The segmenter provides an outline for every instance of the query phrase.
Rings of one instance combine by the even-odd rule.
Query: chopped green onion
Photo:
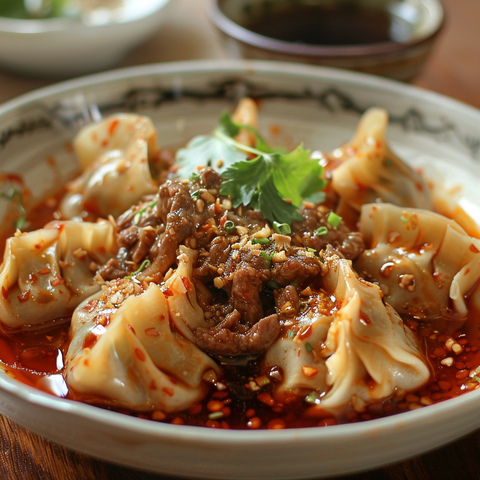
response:
[[[343,218],[332,212],[331,211],[327,219],[327,222],[334,227],[338,227],[342,219]]]
[[[407,223],[408,219],[408,218],[402,215],[400,218],[403,223]]]
[[[308,248],[307,251],[311,253],[317,253],[317,250],[316,250],[312,248]]]
[[[197,173],[193,172],[192,173],[189,180],[192,182],[194,181],[198,181],[200,178],[200,177]]]
[[[322,236],[327,234],[328,232],[328,228],[324,226],[323,226],[319,228],[314,232],[318,236]]]
[[[273,230],[278,234],[286,235],[287,234],[291,234],[291,230],[290,226],[286,223],[279,223],[275,221],[273,223]]]
[[[143,214],[144,213],[150,208],[152,208],[156,206],[157,205],[157,201],[155,199],[155,201],[138,211],[135,215],[133,219],[133,223],[136,225],[139,223]]]
[[[224,230],[228,233],[232,233],[235,229],[236,228],[234,222],[230,220],[227,220],[224,225]]]
[[[313,348],[310,343],[307,342],[305,345],[305,347],[307,351],[307,352],[311,352],[313,349]]]
[[[278,289],[280,288],[278,284],[274,281],[272,280],[270,280],[265,284],[269,287],[274,290]]]
[[[268,245],[270,244],[270,240],[267,238],[253,238],[251,241],[252,244]]]
[[[265,251],[262,251],[261,254],[261,256],[267,260],[268,264],[268,269],[272,268],[271,267],[271,264],[273,256],[274,256],[275,252],[273,252],[269,255],[267,255]]]
[[[306,398],[305,396],[305,400],[307,403],[314,404],[319,403],[320,399],[318,392],[314,391],[312,391]]]
[[[201,196],[201,192],[198,190],[196,191],[191,194],[191,198],[194,200],[198,200],[200,197]]]
[[[255,381],[256,382],[258,386],[262,387],[270,383],[271,383],[269,379],[266,375],[262,375],[262,376],[256,378]]]
[[[214,420],[219,419],[224,417],[224,413],[222,411],[218,411],[209,414],[208,417],[210,420]]]
[[[295,334],[293,330],[288,330],[287,335],[289,336],[287,337],[291,339],[295,337]]]
[[[144,260],[138,270],[129,275],[123,278],[127,279],[130,279],[142,272],[145,269],[151,264],[150,260],[146,259],[147,260]]]
[[[290,285],[295,287],[298,286],[298,282],[296,281],[292,281]]]
[[[473,377],[475,381],[476,380],[479,384],[480,382],[480,377],[476,375]]]

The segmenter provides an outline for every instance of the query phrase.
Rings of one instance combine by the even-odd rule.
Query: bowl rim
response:
[[[283,429],[265,429],[255,430],[221,429],[184,425],[174,425],[127,415],[85,403],[58,397],[22,383],[0,373],[0,389],[15,398],[34,406],[69,415],[87,421],[93,421],[98,425],[125,430],[157,439],[178,440],[194,445],[200,439],[204,447],[226,441],[239,446],[252,444],[260,446],[266,442],[276,445],[288,444],[293,441],[298,442],[320,441],[324,440],[337,441],[347,437],[357,436],[363,438],[379,435],[387,431],[402,430],[418,426],[419,422],[426,423],[443,418],[444,414],[452,409],[452,404],[455,403],[455,410],[459,412],[471,410],[474,405],[476,409],[480,400],[480,390],[475,390],[459,396],[422,408],[400,413],[385,417],[354,423],[332,425],[327,428],[321,427],[310,427]]]
[[[40,19],[24,19],[12,18],[0,16],[0,34],[9,33],[21,35],[26,34],[28,35],[62,31],[69,29],[96,28],[94,29],[105,28],[110,28],[119,25],[132,24],[154,15],[156,15],[174,0],[156,0],[157,6],[151,11],[149,11],[142,15],[111,22],[101,23],[89,23],[77,18],[60,17]]]
[[[439,0],[428,0],[430,4],[435,5],[439,16],[438,23],[429,34],[406,43],[398,43],[390,41],[374,44],[338,46],[330,46],[298,44],[280,40],[258,34],[236,23],[224,14],[219,5],[223,0],[208,0],[206,4],[207,15],[214,26],[226,36],[255,48],[284,54],[307,57],[338,58],[359,58],[391,55],[397,53],[432,42],[443,29],[445,22],[445,10]]]
[[[339,439],[352,436],[376,435],[388,429],[397,428],[404,429],[424,421],[442,418],[444,413],[454,409],[458,412],[468,411],[478,404],[480,391],[475,391],[420,409],[358,423],[331,426],[327,429],[321,428],[307,428],[275,430],[275,434],[268,430],[221,430],[190,426],[170,425],[125,415],[83,403],[56,397],[0,374],[0,390],[24,402],[115,428],[131,430],[154,438],[175,439],[191,444],[201,440],[205,445],[228,441],[239,445],[250,444],[261,445],[267,440],[275,445],[301,441]],[[196,60],[129,67],[72,79],[30,92],[0,105],[0,117],[29,105],[44,101],[50,97],[65,94],[83,88],[148,76],[175,74],[192,74],[197,72],[223,74],[227,72],[232,74],[256,71],[264,74],[281,72],[292,76],[304,75],[313,81],[316,77],[324,81],[329,79],[390,92],[400,89],[406,92],[413,99],[417,98],[430,103],[442,102],[447,108],[460,108],[465,115],[480,118],[480,110],[440,94],[409,85],[367,74],[323,67],[282,62],[245,60]]]

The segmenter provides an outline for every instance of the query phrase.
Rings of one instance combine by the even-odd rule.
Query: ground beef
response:
[[[362,254],[365,249],[362,235],[358,232],[352,232],[342,220],[337,227],[334,227],[326,221],[331,210],[327,207],[321,205],[315,208],[304,208],[302,212],[304,220],[300,222],[293,222],[292,226],[293,240],[294,245],[312,248],[318,251],[325,249],[327,245],[330,245],[348,259],[353,259]],[[321,226],[327,228],[327,233],[323,235],[319,235],[316,233]]]
[[[193,271],[193,281],[198,285],[205,317],[214,327],[195,330],[194,334],[197,345],[206,351],[222,355],[260,354],[275,340],[284,321],[299,312],[299,293],[308,285],[318,283],[322,275],[322,251],[327,247],[348,258],[354,258],[364,251],[363,240],[359,234],[350,231],[342,221],[338,227],[332,227],[327,221],[329,207],[303,208],[304,221],[292,224],[292,235],[276,235],[259,211],[244,207],[233,209],[230,198],[220,195],[222,178],[212,169],[205,167],[193,181],[168,179],[160,188],[156,195],[145,198],[143,202],[123,214],[116,222],[119,247],[119,254],[100,269],[101,275],[107,280],[126,276],[135,272],[143,265],[145,269],[136,276],[138,280],[162,282],[167,271],[175,267],[179,246],[184,245],[198,251],[199,255]],[[229,233],[223,228],[227,220],[236,225]],[[327,235],[317,235],[316,231],[322,226],[327,228]]]
[[[233,276],[231,295],[234,307],[241,315],[243,323],[251,327],[263,317],[263,308],[260,296],[262,286],[261,273],[257,270],[251,267],[246,267],[237,271]]]
[[[273,342],[279,334],[281,328],[276,314],[263,318],[256,323],[250,328],[245,328],[241,321],[242,315],[235,309],[231,314],[227,315],[223,321],[213,328],[197,328],[194,333],[195,339],[195,343],[203,350],[209,353],[228,356],[254,354],[259,354],[264,352]]]

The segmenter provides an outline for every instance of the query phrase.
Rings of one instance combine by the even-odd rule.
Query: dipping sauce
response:
[[[250,30],[263,36],[287,42],[314,45],[340,46],[370,44],[394,41],[400,43],[408,42],[412,34],[413,27],[405,20],[384,10],[369,8],[353,4],[328,6],[314,5],[301,5],[295,4],[276,9],[265,7],[264,14],[244,26]]]

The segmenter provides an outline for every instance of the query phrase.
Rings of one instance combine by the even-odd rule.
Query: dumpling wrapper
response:
[[[360,212],[362,205],[380,200],[402,206],[430,209],[431,205],[430,195],[426,184],[420,175],[391,151],[386,138],[386,131],[388,124],[388,115],[386,111],[376,108],[371,108],[362,117],[352,140],[332,153],[335,158],[341,160],[341,164],[332,172],[332,187],[341,199],[337,210],[340,215],[347,215],[346,210],[351,209]]]
[[[167,280],[162,287],[166,296],[172,320],[178,330],[186,338],[193,342],[194,340],[193,330],[199,327],[207,328],[211,326],[205,319],[203,310],[198,304],[195,284],[193,278],[193,267],[197,258],[198,252],[181,245],[179,248],[179,254],[177,258],[178,267]]]
[[[53,320],[70,316],[79,303],[100,289],[90,268],[92,262],[103,263],[114,256],[117,250],[114,227],[110,222],[102,220],[96,223],[67,221],[63,222],[52,222],[42,229],[13,236],[7,240],[3,262],[0,268],[0,283],[2,294],[0,298],[0,321],[5,329],[17,329],[27,326],[38,325]]]
[[[391,397],[398,391],[415,391],[427,382],[430,377],[429,368],[413,334],[390,306],[383,303],[380,288],[357,277],[349,261],[333,256],[328,259],[329,271],[324,277],[326,293],[336,298],[336,306],[329,315],[313,307],[310,315],[302,317],[301,322],[310,323],[311,331],[309,336],[297,335],[293,338],[284,337],[276,341],[266,354],[265,363],[266,367],[280,366],[285,377],[275,393],[282,398],[290,394],[305,395],[315,390],[319,404],[312,408],[337,414],[345,413],[350,402],[355,410],[361,411],[367,405],[380,402]]]
[[[133,205],[139,202],[143,195],[156,193],[158,185],[153,181],[150,170],[149,161],[159,153],[156,137],[156,131],[151,120],[146,117],[133,114],[117,114],[101,121],[84,127],[74,139],[74,149],[83,173],[68,185],[68,192],[61,202],[60,209],[65,218],[77,217],[83,210],[105,218],[109,215],[118,216]]]
[[[213,360],[180,334],[172,331],[167,300],[160,286],[152,283],[143,294],[129,296],[115,311],[107,311],[109,322],[96,322],[97,315],[102,313],[101,303],[92,310],[91,306],[100,296],[88,300],[78,307],[72,320],[72,340],[67,356],[65,375],[68,386],[94,403],[124,408],[135,411],[150,411],[157,409],[167,413],[184,410],[204,398],[208,389],[201,376],[208,370],[213,370],[220,376],[221,370]]]
[[[460,319],[465,318],[468,312],[465,298],[472,292],[480,277],[480,240],[469,236],[455,221],[433,212],[417,209],[407,209],[388,204],[373,204],[363,206],[360,221],[360,229],[368,249],[355,262],[356,271],[379,284],[384,292],[385,300],[400,313],[415,316],[422,319],[434,319],[450,315]]]

